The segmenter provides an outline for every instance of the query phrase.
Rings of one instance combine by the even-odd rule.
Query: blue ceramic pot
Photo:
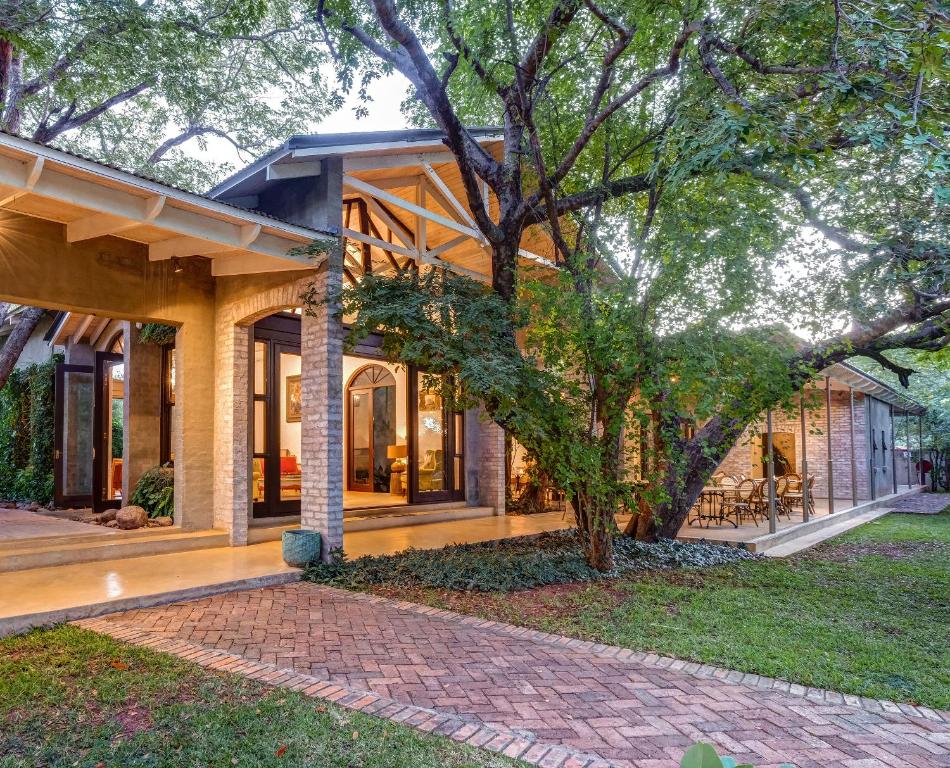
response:
[[[285,562],[292,567],[303,568],[320,559],[321,551],[321,534],[316,531],[295,529],[282,532],[282,555]]]

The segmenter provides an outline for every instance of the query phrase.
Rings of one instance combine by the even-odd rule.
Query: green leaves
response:
[[[685,754],[680,764],[681,768],[754,768],[749,764],[737,764],[736,760],[730,757],[720,757],[711,744],[701,742],[691,747]],[[782,768],[792,768],[787,765]]]

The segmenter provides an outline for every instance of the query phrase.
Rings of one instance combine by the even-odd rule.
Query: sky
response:
[[[392,74],[373,82],[369,87],[369,92],[373,100],[368,104],[369,114],[362,118],[357,118],[353,110],[362,102],[355,89],[350,93],[344,106],[313,127],[316,133],[332,133],[362,131],[393,130],[407,127],[406,120],[399,107],[407,95],[409,87],[408,82],[402,75]],[[199,157],[211,159],[217,162],[231,162],[239,169],[250,163],[253,158],[240,158],[232,145],[225,140],[211,138],[208,142],[207,153],[200,153],[194,146],[189,149]]]

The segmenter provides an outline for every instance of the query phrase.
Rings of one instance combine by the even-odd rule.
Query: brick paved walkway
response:
[[[937,514],[950,505],[950,493],[920,493],[900,499],[893,506],[894,511],[905,513],[932,514]]]
[[[223,668],[284,684],[389,717],[393,701],[418,707],[393,717],[460,739],[480,726],[495,730],[471,738],[498,751],[519,755],[546,768],[595,765],[592,754],[620,766],[675,767],[685,748],[697,740],[712,741],[725,753],[760,767],[789,762],[799,766],[874,768],[878,766],[950,766],[950,714],[808,689],[769,679],[564,638],[413,605],[303,583],[231,593],[200,600],[117,614],[79,624]],[[296,678],[279,670],[296,670]]]

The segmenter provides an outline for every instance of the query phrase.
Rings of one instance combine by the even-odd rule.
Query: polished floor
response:
[[[235,548],[224,547],[169,554],[111,560],[0,573],[0,620],[28,614],[60,611],[123,600],[133,601],[151,596],[294,572],[282,560],[280,542],[275,541]],[[348,532],[344,537],[344,547],[350,557],[394,553],[408,548],[433,549],[454,543],[468,543],[542,532],[571,526],[573,522],[558,512],[531,516],[497,516],[369,531]]]
[[[25,541],[31,539],[75,535],[92,536],[99,535],[107,539],[117,532],[113,529],[54,517],[27,510],[11,508],[0,508],[0,542]]]

